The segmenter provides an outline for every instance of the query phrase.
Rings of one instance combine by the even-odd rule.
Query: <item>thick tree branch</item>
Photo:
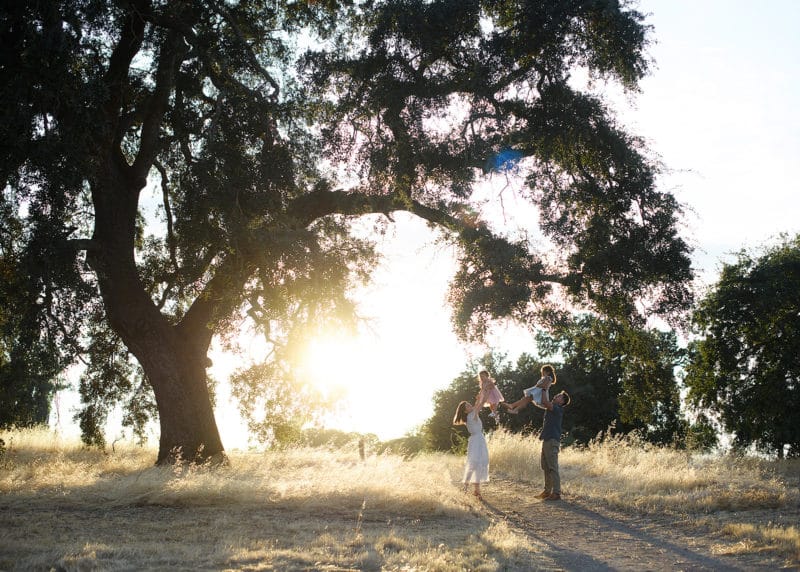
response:
[[[177,270],[178,266],[176,251],[177,247],[177,240],[174,233],[173,224],[173,217],[170,202],[168,182],[168,175],[163,165],[159,162],[155,160],[154,165],[159,172],[161,177],[161,184],[162,194],[165,216],[167,227],[167,235],[166,240],[170,256],[170,261],[174,269]]]
[[[298,221],[301,226],[306,226],[315,220],[325,216],[336,214],[347,216],[354,216],[372,213],[379,213],[386,214],[401,210],[411,212],[429,221],[451,229],[457,232],[462,223],[455,217],[443,211],[426,206],[416,201],[411,200],[403,194],[397,193],[378,195],[359,193],[351,193],[318,189],[293,200],[286,211],[289,217]]]
[[[128,74],[132,61],[142,46],[146,22],[141,14],[148,9],[147,3],[142,1],[130,2],[129,9],[123,18],[119,40],[112,53],[104,79],[108,93],[108,98],[104,107],[107,129],[101,136],[108,137],[107,142],[104,146],[112,155],[117,165],[125,168],[127,164],[120,146],[125,130],[125,119],[121,116],[124,98],[128,85]]]
[[[208,282],[203,290],[194,301],[176,328],[184,338],[192,338],[197,347],[207,347],[216,329],[216,322],[228,316],[238,302],[237,296],[230,296],[231,292],[236,293],[241,292],[252,271],[252,266],[246,261],[244,256],[233,254],[229,254],[214,271],[214,275]]]
[[[381,213],[388,216],[395,211],[403,211],[411,213],[427,221],[453,232],[467,242],[472,242],[485,239],[510,244],[502,238],[493,235],[489,229],[473,220],[466,220],[437,208],[428,206],[397,193],[385,195],[373,195],[322,190],[316,190],[294,200],[290,205],[288,211],[289,216],[297,220],[304,226],[321,217],[334,214],[354,216],[372,213]],[[579,277],[562,274],[545,274],[538,263],[533,263],[527,269],[530,274],[529,278],[532,283],[549,282],[572,286]]]
[[[184,45],[182,34],[176,31],[169,31],[158,56],[158,65],[156,73],[156,85],[148,103],[143,122],[139,151],[133,165],[133,170],[135,175],[142,178],[146,177],[154,161],[159,149],[159,143],[162,121],[168,107],[169,98],[174,86],[176,62],[181,52],[186,52],[180,48]]]
[[[106,113],[109,118],[114,117],[119,113],[127,81],[128,73],[132,60],[139,51],[141,47],[144,35],[145,21],[141,15],[147,4],[143,2],[131,2],[131,9],[126,13],[121,30],[120,38],[110,57],[109,66],[104,78],[109,94],[106,106]]]
[[[248,60],[253,69],[265,79],[270,85],[273,91],[269,98],[273,102],[277,102],[280,88],[277,82],[272,76],[258,61],[252,49],[245,38],[245,36],[230,11],[225,8],[223,4],[212,2],[213,9],[224,18],[236,35],[245,52]]]

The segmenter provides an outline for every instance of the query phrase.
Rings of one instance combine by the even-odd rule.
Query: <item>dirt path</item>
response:
[[[541,551],[541,560],[532,564],[532,569],[542,570],[595,571],[673,571],[740,571],[775,570],[785,567],[784,562],[768,553],[721,554],[735,545],[736,541],[713,531],[669,516],[645,516],[615,511],[583,498],[565,495],[561,502],[546,502],[533,498],[540,488],[499,477],[493,477],[492,483],[484,488],[483,508],[494,518],[503,519],[516,531],[528,537]]]

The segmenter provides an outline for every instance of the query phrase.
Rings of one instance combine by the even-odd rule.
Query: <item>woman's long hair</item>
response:
[[[467,414],[466,408],[469,403],[466,401],[461,401],[458,406],[453,420],[453,425],[463,425],[466,423],[468,412]]]

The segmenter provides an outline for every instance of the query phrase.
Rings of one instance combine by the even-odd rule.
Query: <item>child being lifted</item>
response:
[[[505,403],[503,404],[509,413],[517,414],[521,408],[529,403],[528,398],[538,407],[542,407],[542,392],[556,383],[556,375],[553,367],[549,364],[541,367],[541,377],[538,381],[535,386],[525,389],[523,393],[523,398],[511,404]]]

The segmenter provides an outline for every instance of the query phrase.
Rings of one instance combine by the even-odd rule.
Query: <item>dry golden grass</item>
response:
[[[721,548],[718,553],[734,553],[757,550],[769,549],[785,554],[796,562],[800,562],[800,529],[796,526],[782,526],[769,523],[765,525],[742,523],[725,524],[722,532],[738,540],[733,549]]]
[[[631,509],[652,513],[703,514],[721,511],[738,511],[756,509],[776,509],[789,504],[797,504],[800,497],[796,481],[800,475],[798,461],[777,461],[733,456],[701,455],[669,448],[649,445],[631,437],[620,436],[608,438],[585,448],[569,447],[562,449],[559,459],[562,481],[570,494],[599,499],[616,508]],[[503,472],[519,480],[540,480],[538,442],[501,431],[491,434],[489,445],[493,470]]]
[[[230,467],[153,467],[156,450],[118,444],[112,454],[86,449],[51,432],[21,431],[0,434],[7,448],[0,461],[0,570],[242,569],[247,570],[529,570],[538,549],[520,533],[486,511],[459,487],[464,458],[443,454],[423,454],[407,460],[395,455],[373,455],[360,462],[356,446],[339,449],[299,448],[261,453],[231,453]],[[652,448],[632,439],[614,438],[584,449],[564,448],[560,459],[565,493],[620,508],[655,514],[670,513],[711,525],[737,539],[742,551],[777,550],[797,561],[800,538],[796,525],[776,518],[785,508],[798,506],[798,463],[694,455],[666,448]],[[514,480],[539,483],[539,443],[535,439],[498,431],[488,436],[492,471]]]
[[[655,515],[668,514],[717,530],[739,540],[733,551],[728,547],[719,549],[720,555],[769,550],[777,551],[795,565],[800,562],[800,527],[796,526],[800,503],[800,460],[794,459],[780,461],[730,455],[704,455],[646,444],[629,435],[608,438],[585,448],[563,448],[559,458],[563,489],[568,494],[584,497],[617,509]],[[517,480],[540,482],[538,441],[498,430],[489,437],[492,469],[506,474]]]
[[[341,450],[293,449],[263,453],[232,453],[230,467],[152,467],[155,450],[118,445],[113,454],[91,451],[49,433],[26,431],[0,434],[8,448],[0,464],[0,514],[8,516],[0,524],[0,569],[38,570],[219,569],[278,570],[475,570],[524,569],[532,559],[532,547],[503,523],[494,521],[478,510],[478,504],[457,486],[464,459],[442,454],[421,455],[409,460],[393,455],[370,456],[361,462],[356,447]]]

